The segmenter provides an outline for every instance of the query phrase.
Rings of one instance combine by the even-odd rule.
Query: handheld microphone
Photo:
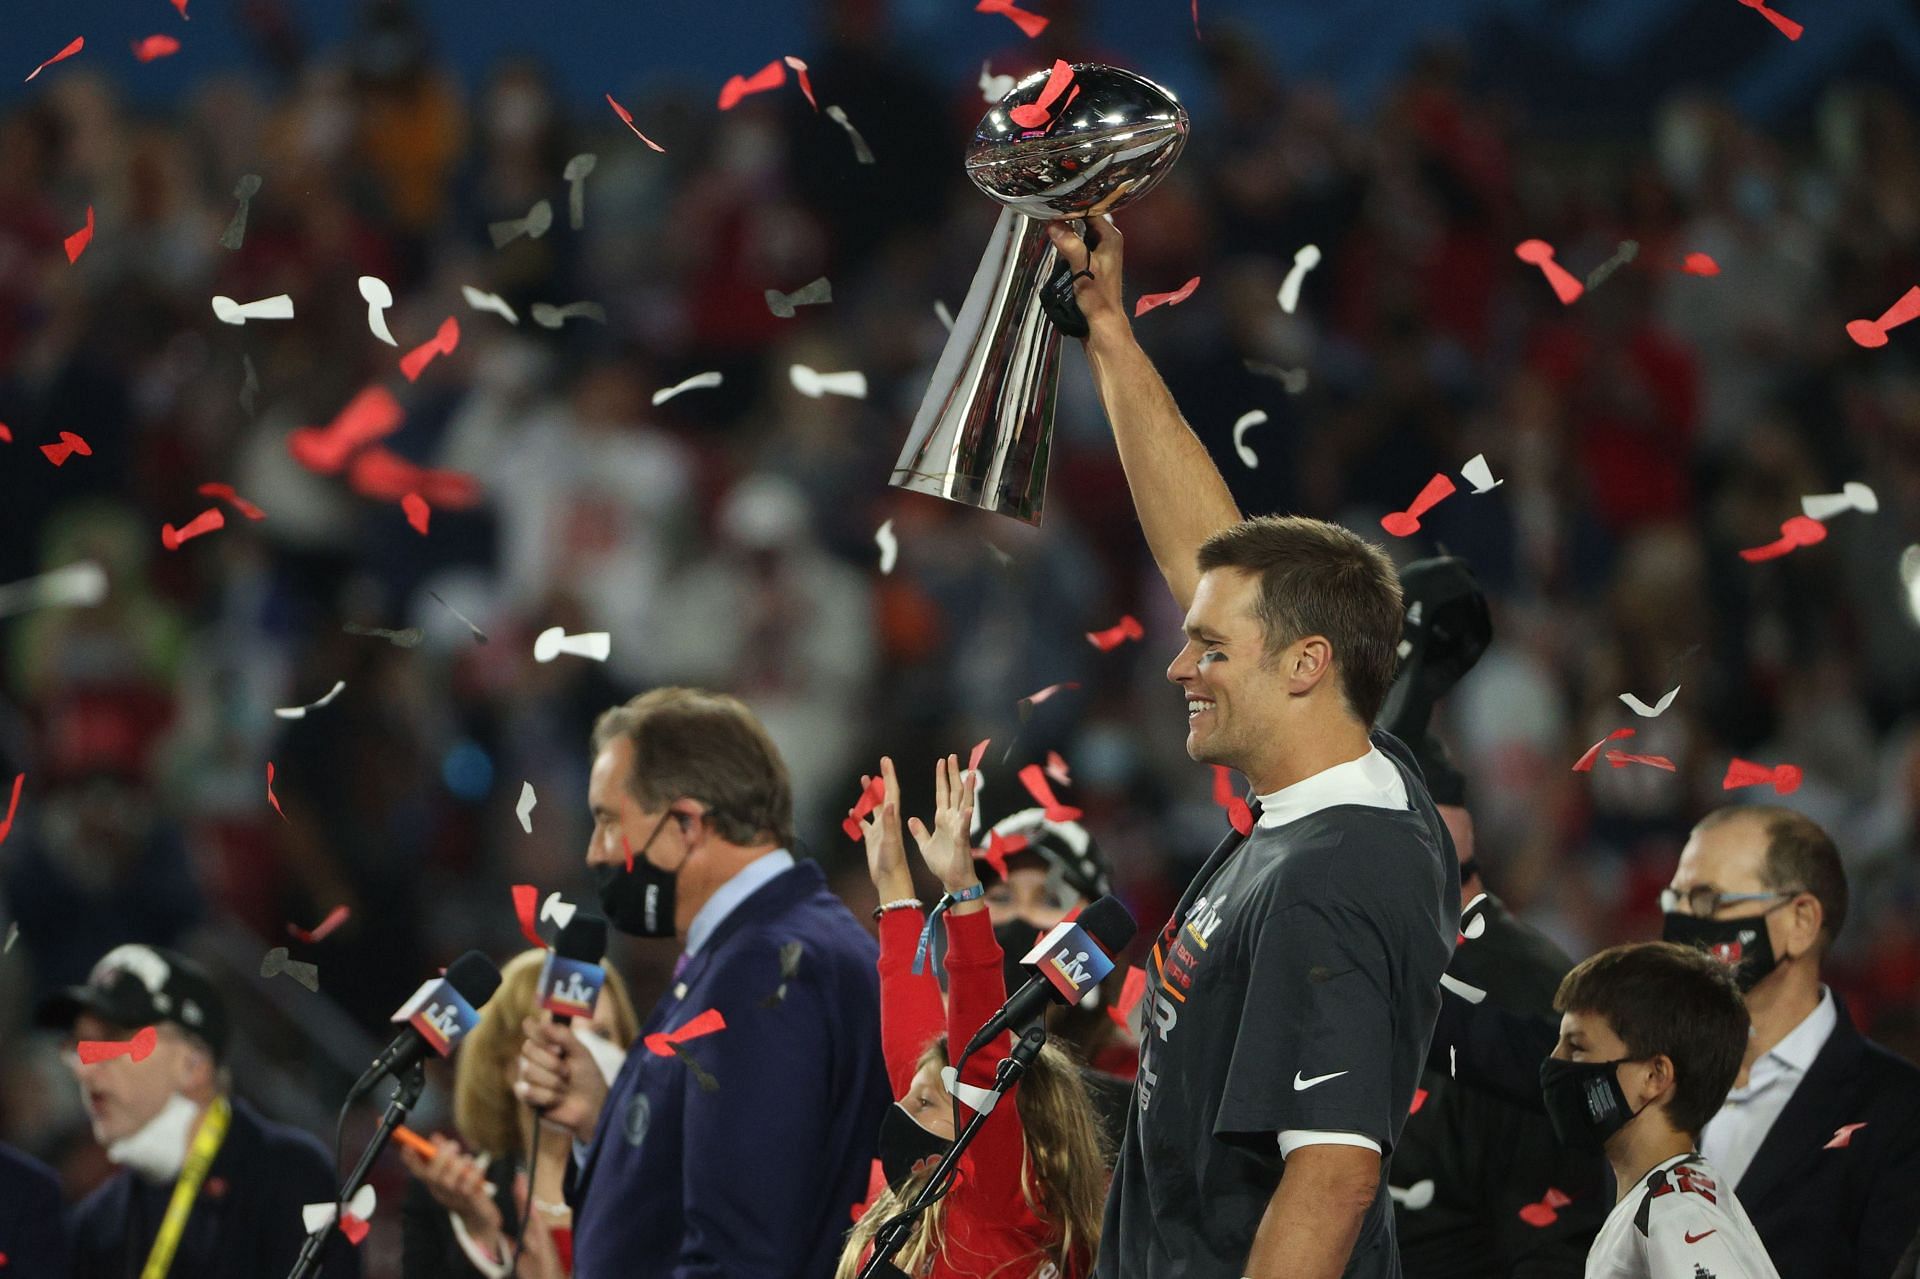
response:
[[[579,910],[561,927],[554,946],[546,956],[538,984],[539,1006],[551,1014],[556,1024],[567,1025],[573,1017],[591,1017],[606,976],[601,960],[605,952],[608,926],[606,919]]]
[[[1075,920],[1063,922],[1044,935],[1021,962],[1036,973],[975,1033],[961,1057],[971,1056],[1005,1030],[1034,1019],[1049,1000],[1069,1005],[1077,1003],[1115,968],[1112,956],[1123,951],[1137,932],[1137,923],[1121,902],[1111,896],[1103,896],[1087,907]]]
[[[406,1025],[350,1090],[349,1102],[362,1096],[384,1076],[401,1074],[422,1060],[430,1050],[444,1058],[478,1021],[478,1008],[490,999],[502,981],[497,967],[479,951],[467,951],[450,964],[443,975],[426,981],[389,1020]]]

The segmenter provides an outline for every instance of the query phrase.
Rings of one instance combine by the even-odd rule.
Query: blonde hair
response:
[[[1107,1149],[1076,1057],[1049,1041],[1019,1085],[1014,1097],[1025,1149],[1021,1172],[1023,1199],[1052,1232],[1048,1244],[1033,1251],[1034,1270],[1051,1261],[1065,1275],[1088,1274],[1098,1247],[1107,1186]],[[880,1228],[917,1198],[927,1179],[924,1173],[897,1189],[883,1188],[851,1230],[834,1279],[853,1279]],[[945,1215],[949,1200],[943,1196],[924,1212],[894,1263],[909,1275],[923,1274],[937,1253],[946,1255]],[[916,1067],[949,1064],[945,1035],[929,1042]]]
[[[524,1154],[531,1134],[524,1109],[510,1091],[523,1038],[522,1023],[537,1007],[538,980],[548,951],[535,948],[516,955],[503,966],[500,986],[480,1012],[479,1022],[466,1037],[456,1058],[453,1108],[455,1127],[469,1149],[503,1159]],[[611,1003],[618,1047],[625,1049],[638,1032],[638,1022],[624,981],[613,967],[607,967],[604,995]]]

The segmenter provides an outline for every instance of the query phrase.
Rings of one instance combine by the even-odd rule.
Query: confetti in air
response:
[[[1715,260],[1709,255],[1703,252],[1692,252],[1685,255],[1680,269],[1687,274],[1703,277],[1710,277],[1720,275],[1720,268]]]
[[[1598,758],[1602,749],[1610,742],[1635,736],[1637,732],[1635,728],[1628,727],[1614,730],[1587,750],[1572,767],[1572,772],[1590,772]]]
[[[1015,88],[1017,81],[1013,75],[997,74],[991,72],[989,63],[983,61],[978,83],[984,101],[990,104],[996,104]]]
[[[41,608],[58,607],[94,607],[107,597],[108,581],[105,570],[96,560],[82,560],[52,571],[0,587],[0,619]]]
[[[1035,38],[1049,25],[1049,18],[1027,12],[1016,7],[1012,0],[979,0],[975,7],[976,12],[1002,15],[1015,23],[1028,38]]]
[[[771,994],[762,1000],[760,1006],[766,1009],[777,1006],[785,1000],[790,982],[797,976],[800,962],[804,954],[804,943],[796,940],[784,943],[779,950],[779,985]]]
[[[451,355],[458,347],[460,339],[460,331],[457,318],[449,315],[438,327],[435,336],[406,354],[399,363],[400,370],[409,382],[415,382],[429,363],[441,356]]]
[[[1541,1200],[1526,1205],[1518,1211],[1518,1215],[1525,1224],[1535,1228],[1544,1228],[1552,1225],[1558,1220],[1558,1211],[1572,1202],[1571,1198],[1557,1189],[1549,1188]]]
[[[1106,1009],[1109,1016],[1124,1029],[1128,1028],[1132,1012],[1144,996],[1147,983],[1147,975],[1144,969],[1137,966],[1129,966],[1119,998]]]
[[[843,108],[838,105],[829,105],[824,113],[836,122],[848,135],[857,163],[863,165],[874,165],[876,161],[875,157],[863,136],[849,120]]]
[[[1278,292],[1277,299],[1282,311],[1290,315],[1295,312],[1306,275],[1322,261],[1322,254],[1317,245],[1309,244],[1297,250],[1291,267]]]
[[[399,630],[365,626],[350,622],[343,625],[345,633],[357,636],[383,639],[400,648],[416,648],[424,641],[424,631],[419,628],[407,628]]]
[[[1255,409],[1243,414],[1234,424],[1232,436],[1234,448],[1242,463],[1250,469],[1257,469],[1259,462],[1258,456],[1244,441],[1245,432],[1255,426],[1265,424],[1270,418],[1264,410]]]
[[[223,247],[231,251],[237,251],[243,246],[250,210],[250,201],[261,189],[262,179],[259,175],[245,174],[237,181],[233,194],[238,203],[235,213],[221,237],[220,242]]]
[[[294,303],[290,295],[283,294],[247,303],[238,303],[230,297],[216,295],[211,300],[212,308],[219,322],[237,326],[244,325],[252,320],[284,320],[294,318]]]
[[[537,802],[534,789],[530,781],[523,781],[522,789],[515,810],[515,814],[525,833],[532,834],[532,814]]]
[[[1134,316],[1138,318],[1150,311],[1162,306],[1175,306],[1187,300],[1193,293],[1200,282],[1200,276],[1194,276],[1178,289],[1170,292],[1142,295],[1136,302]]]
[[[500,221],[489,224],[489,234],[495,249],[499,249],[524,236],[530,239],[540,239],[551,229],[553,217],[551,203],[543,199],[534,204],[525,217]]]
[[[1832,1138],[1821,1148],[1826,1149],[1843,1149],[1849,1146],[1854,1133],[1869,1125],[1865,1122],[1856,1122],[1846,1124],[1837,1129]]]
[[[1552,246],[1540,239],[1528,239],[1516,245],[1515,254],[1520,260],[1539,267],[1563,304],[1571,304],[1584,294],[1585,286],[1556,262]]]
[[[512,307],[496,294],[480,290],[471,286],[462,285],[462,294],[468,305],[475,310],[497,314],[506,319],[509,323],[518,325],[518,318]]]
[[[1505,479],[1495,479],[1487,462],[1484,454],[1477,454],[1461,467],[1461,474],[1471,486],[1471,494],[1482,495],[1504,484]]]
[[[1008,113],[1010,119],[1024,129],[1038,129],[1047,124],[1052,114],[1053,104],[1058,101],[1072,83],[1074,76],[1072,66],[1063,60],[1056,59],[1037,99],[1032,103],[1011,108]]]
[[[717,104],[719,111],[729,111],[747,96],[772,90],[785,83],[786,69],[783,63],[776,59],[749,77],[743,77],[737,74],[729,78],[720,91]]]
[[[531,308],[531,315],[536,324],[551,330],[558,330],[570,319],[585,319],[605,324],[607,320],[605,308],[597,302],[581,301],[558,307],[543,303],[535,303]]]
[[[84,37],[77,37],[60,51],[39,65],[25,78],[25,82],[30,82],[48,67],[65,60],[81,52],[85,45]]]
[[[364,275],[358,278],[358,288],[361,296],[368,304],[368,326],[373,335],[379,340],[390,346],[398,345],[388,326],[385,312],[393,306],[393,296],[389,286],[375,276]]]
[[[454,617],[467,626],[476,642],[483,645],[489,643],[489,636],[471,620],[432,590],[428,590],[428,594]]]
[[[606,661],[610,654],[610,635],[606,632],[587,632],[569,635],[560,627],[552,627],[542,632],[535,640],[533,655],[536,662],[549,663],[564,654],[601,662]]]
[[[283,974],[315,993],[319,993],[318,964],[291,959],[289,949],[285,947],[275,947],[268,951],[261,961],[260,974],[264,980]]]
[[[1802,515],[1791,517],[1780,526],[1781,537],[1775,541],[1759,547],[1740,550],[1741,557],[1752,564],[1782,557],[1799,548],[1815,545],[1826,538],[1827,530],[1820,521]]]
[[[1110,651],[1130,640],[1138,641],[1144,638],[1143,627],[1133,615],[1127,613],[1113,626],[1100,631],[1085,633],[1089,643],[1102,652]]]
[[[238,494],[232,485],[220,482],[207,482],[198,486],[197,492],[203,496],[226,501],[248,520],[259,521],[266,519],[266,512],[259,507]]]
[[[1803,770],[1794,764],[1763,765],[1736,758],[1730,762],[1722,783],[1722,790],[1731,790],[1757,785],[1772,785],[1777,795],[1788,795],[1797,790],[1803,781]]]
[[[875,542],[879,550],[879,570],[884,575],[890,575],[896,563],[898,551],[898,543],[893,530],[893,521],[890,517],[876,531]]]
[[[124,1056],[137,1063],[146,1060],[157,1044],[157,1026],[147,1026],[125,1041],[79,1041],[75,1047],[80,1061],[88,1065]]]
[[[609,105],[630,131],[652,150],[659,153],[665,153],[665,148],[652,140],[638,128],[630,111],[616,100],[609,93],[604,96]]]
[[[1742,5],[1756,10],[1790,41],[1798,41],[1804,30],[1803,25],[1770,8],[1763,0],[1738,0]]]
[[[310,704],[283,708],[275,708],[274,715],[282,720],[301,720],[307,717],[310,711],[324,708],[331,704],[346,687],[345,680],[340,680],[323,696]]]
[[[273,786],[275,775],[275,766],[272,761],[267,761],[266,768],[267,797],[271,806],[284,820],[288,820],[274,791]]]
[[[675,385],[655,391],[650,402],[656,407],[688,391],[699,389],[715,388],[723,384],[723,374],[717,371],[710,371],[696,374]]]
[[[1023,767],[1018,774],[1019,779],[1028,792],[1043,809],[1047,820],[1057,822],[1076,822],[1083,816],[1083,810],[1060,802],[1055,796],[1043,768],[1037,764],[1030,764]]]
[[[1047,755],[1044,772],[1053,782],[1062,786],[1071,785],[1069,765],[1057,751],[1050,750]]]
[[[842,823],[842,828],[854,842],[861,842],[864,837],[862,823],[885,799],[885,783],[882,777],[864,778],[862,792]]]
[[[597,165],[597,156],[592,153],[583,153],[570,158],[563,171],[563,180],[569,184],[569,227],[575,231],[584,227],[584,214],[585,179],[592,174]]]
[[[1920,317],[1920,286],[1914,286],[1877,320],[1856,319],[1847,323],[1846,332],[1855,343],[1866,348],[1885,347],[1889,341],[1889,331]]]
[[[772,289],[765,290],[765,299],[772,314],[779,318],[793,318],[799,306],[830,303],[832,299],[831,282],[825,277],[821,277],[788,294]]]
[[[340,927],[351,917],[350,906],[344,904],[333,907],[313,929],[306,929],[289,922],[285,926],[289,935],[301,942],[311,944],[322,941]]]
[[[1232,770],[1222,765],[1212,765],[1212,801],[1225,811],[1234,830],[1242,835],[1250,835],[1253,825],[1251,807],[1239,793],[1234,783]]]
[[[177,551],[183,543],[225,527],[225,515],[217,508],[209,508],[178,529],[170,523],[163,524],[161,531],[162,546],[169,551]]]
[[[142,63],[148,63],[171,55],[179,51],[181,43],[177,38],[162,34],[154,34],[133,42],[131,46],[134,57]]]
[[[1435,505],[1457,490],[1451,478],[1444,474],[1436,474],[1423,488],[1409,507],[1405,511],[1392,512],[1380,519],[1381,527],[1391,535],[1398,537],[1410,536],[1421,528],[1421,517]]]
[[[64,248],[70,263],[75,263],[91,242],[95,229],[95,218],[93,206],[88,204],[84,227],[64,238]]]
[[[50,463],[57,468],[63,466],[71,456],[77,454],[83,457],[91,457],[93,451],[90,445],[78,434],[64,430],[59,433],[59,442],[39,446],[41,451]]]
[[[362,1185],[342,1213],[335,1202],[311,1203],[302,1207],[303,1224],[307,1234],[311,1235],[326,1228],[335,1222],[337,1215],[339,1232],[356,1246],[365,1238],[369,1228],[369,1221],[375,1210],[376,1197],[373,1185]]]
[[[1280,381],[1289,395],[1297,395],[1305,391],[1309,384],[1309,372],[1305,369],[1290,369],[1264,362],[1252,360],[1244,360],[1243,365],[1250,373]]]
[[[1628,240],[1622,242],[1612,257],[1593,269],[1586,278],[1584,286],[1587,291],[1595,290],[1621,268],[1637,259],[1640,247],[1638,241]]]
[[[829,394],[858,399],[865,399],[869,388],[865,374],[858,371],[820,373],[803,364],[793,364],[790,369],[790,380],[795,389],[807,397],[817,399]]]
[[[810,82],[808,65],[798,57],[787,55],[782,60],[786,65],[794,70],[797,83],[810,105],[817,112],[819,107]]]
[[[405,518],[410,526],[421,536],[428,536],[431,514],[430,504],[419,493],[409,492],[400,497],[400,503]]]
[[[1877,513],[1879,506],[1877,495],[1871,487],[1861,481],[1846,482],[1841,493],[1805,495],[1801,498],[1803,514],[1813,520],[1824,521],[1840,514],[1853,511],[1869,514]]]
[[[1660,697],[1657,703],[1650,706],[1632,693],[1621,693],[1618,698],[1635,714],[1645,718],[1656,718],[1670,707],[1680,691],[1680,686],[1676,686]]]
[[[536,948],[550,949],[549,943],[540,933],[537,926],[537,915],[540,905],[540,894],[536,885],[523,883],[510,885],[510,894],[520,931]]]
[[[1618,769],[1632,765],[1648,766],[1670,772],[1677,772],[1677,767],[1671,759],[1657,755],[1632,754],[1615,750],[1608,750],[1604,757],[1613,768]]]
[[[18,809],[24,783],[25,773],[17,774],[13,782],[4,822],[0,822],[0,846],[4,844],[11,831]]]
[[[332,475],[342,471],[352,455],[368,445],[397,431],[404,420],[404,412],[392,394],[383,387],[374,384],[357,394],[326,427],[306,427],[295,430],[288,438],[289,453],[304,467],[319,474]]]

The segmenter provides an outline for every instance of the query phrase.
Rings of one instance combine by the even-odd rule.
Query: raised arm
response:
[[[1081,238],[1058,222],[1048,227],[1056,248],[1074,272],[1091,271],[1075,280],[1076,297],[1090,328],[1085,347],[1100,398],[1109,417],[1137,513],[1154,558],[1182,610],[1190,604],[1197,585],[1196,552],[1208,537],[1242,518],[1236,504],[1207,449],[1186,422],[1164,382],[1134,336],[1122,295],[1122,237],[1109,218],[1099,227],[1098,245],[1090,253]]]

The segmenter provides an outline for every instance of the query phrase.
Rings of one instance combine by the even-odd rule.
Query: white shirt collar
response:
[[[1823,986],[1820,1000],[1815,1009],[1769,1051],[1768,1056],[1775,1057],[1802,1074],[1808,1071],[1837,1025],[1838,1011],[1831,992]]]
[[[696,955],[705,942],[730,913],[761,887],[795,865],[795,860],[788,850],[782,848],[771,851],[748,863],[718,889],[700,909],[689,924],[685,955]]]
[[[1257,797],[1262,806],[1260,825],[1269,828],[1278,827],[1333,806],[1349,804],[1406,811],[1410,806],[1406,786],[1398,767],[1377,747],[1371,747],[1364,756],[1326,769],[1272,793]]]

